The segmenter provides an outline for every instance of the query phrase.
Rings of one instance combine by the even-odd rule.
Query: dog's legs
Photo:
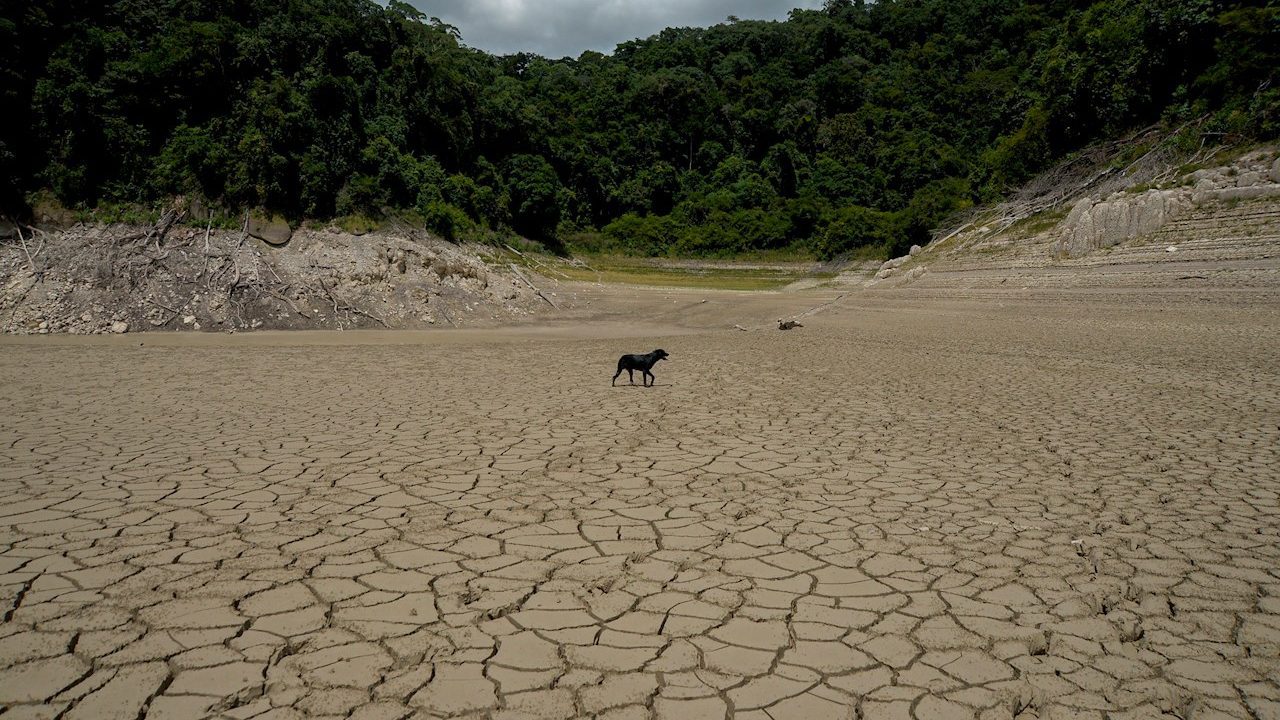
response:
[[[622,371],[622,368],[619,368],[613,377],[611,381],[611,386],[616,386],[616,380],[620,375]]]
[[[648,387],[652,387],[653,383],[656,378],[652,373],[645,369],[644,374],[645,377],[642,377],[642,382],[644,382],[646,376],[648,379],[648,383],[644,386]]]
[[[629,368],[628,367],[627,371],[629,375],[629,384],[633,385],[634,384],[634,380],[633,369]]]

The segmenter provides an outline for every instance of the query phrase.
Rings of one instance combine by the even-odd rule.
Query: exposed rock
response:
[[[1207,195],[1206,200],[1229,201],[1247,200],[1271,197],[1280,197],[1280,185],[1255,185],[1251,186],[1218,189]]]
[[[1216,184],[1209,177],[1202,177],[1196,181],[1192,195],[1192,203],[1197,206],[1201,205],[1215,198],[1217,188]]]
[[[249,235],[274,246],[281,246],[289,242],[293,234],[293,230],[286,221],[278,216],[272,216],[268,218],[264,218],[257,216],[250,216],[247,229]]]
[[[119,334],[127,333],[129,329],[128,323],[123,321],[116,321],[111,324],[110,329],[112,333]]]
[[[881,266],[881,270],[890,269],[896,269],[905,263],[911,256],[903,256],[885,261]]]
[[[1087,197],[1077,202],[1064,222],[1062,235],[1057,244],[1058,254],[1074,258],[1093,250],[1110,247],[1131,239],[1153,232],[1192,206],[1187,190],[1179,188],[1174,190],[1151,190],[1138,194],[1118,193],[1099,203]]]
[[[910,282],[915,280],[926,272],[926,268],[922,266],[918,266],[911,269],[906,272],[903,277],[903,282]]]
[[[894,270],[891,268],[886,268],[878,271],[875,275],[875,279],[880,280],[885,279],[889,277],[893,274]]]
[[[1237,176],[1236,183],[1237,187],[1249,187],[1264,183],[1266,175],[1260,171],[1246,171]]]
[[[919,253],[924,249],[919,245],[912,245],[909,250],[909,256],[915,257]]]
[[[1270,178],[1273,183],[1280,183],[1280,157],[1277,157],[1273,163],[1270,170]]]

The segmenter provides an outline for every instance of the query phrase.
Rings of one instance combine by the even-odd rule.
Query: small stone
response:
[[[182,323],[189,325],[195,322],[196,319],[194,315],[188,315],[182,318]]]
[[[117,334],[123,334],[129,331],[129,326],[127,322],[121,321],[112,322],[111,328],[111,332]]]

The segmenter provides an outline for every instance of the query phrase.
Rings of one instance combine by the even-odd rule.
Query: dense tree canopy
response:
[[[1081,145],[1156,121],[1173,122],[1209,114],[1219,130],[1274,137],[1280,129],[1280,6],[1275,1],[1163,0],[830,0],[822,11],[793,11],[786,22],[730,21],[706,29],[676,28],[619,45],[615,52],[555,60],[525,54],[497,57],[464,46],[456,30],[396,0],[385,6],[363,0],[0,0],[0,99],[0,172],[12,183],[3,201],[11,207],[43,188],[70,206],[149,202],[175,194],[198,195],[226,211],[259,206],[295,218],[410,211],[450,237],[470,227],[505,228],[543,240],[599,230],[596,242],[629,252],[718,254],[793,248],[829,257],[867,246],[890,250],[924,236],[943,216],[974,202],[989,200]]]

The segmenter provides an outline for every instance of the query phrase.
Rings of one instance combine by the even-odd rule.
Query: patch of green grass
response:
[[[1069,211],[1065,205],[1054,209],[1041,212],[1018,221],[1013,224],[1008,228],[1007,232],[1014,233],[1025,237],[1035,235],[1051,229],[1057,225],[1065,218]]]
[[[104,203],[92,209],[80,209],[73,211],[77,222],[110,224],[119,223],[135,225],[151,225],[158,221],[161,216],[161,211],[157,209],[133,204],[121,203]]]
[[[891,259],[892,249],[890,246],[883,244],[873,244],[858,247],[847,253],[841,256],[842,260],[850,262],[883,261]]]
[[[370,217],[360,214],[339,217],[334,219],[332,223],[344,232],[355,235],[360,235],[375,231],[381,228],[382,223]]]
[[[686,260],[677,262],[616,255],[591,255],[580,257],[587,267],[564,262],[553,264],[554,269],[570,279],[581,281],[671,287],[732,290],[765,290],[776,289],[804,278],[832,278],[835,272],[813,272],[811,263],[789,263],[783,266],[774,259],[772,267],[738,261],[728,262]]]

